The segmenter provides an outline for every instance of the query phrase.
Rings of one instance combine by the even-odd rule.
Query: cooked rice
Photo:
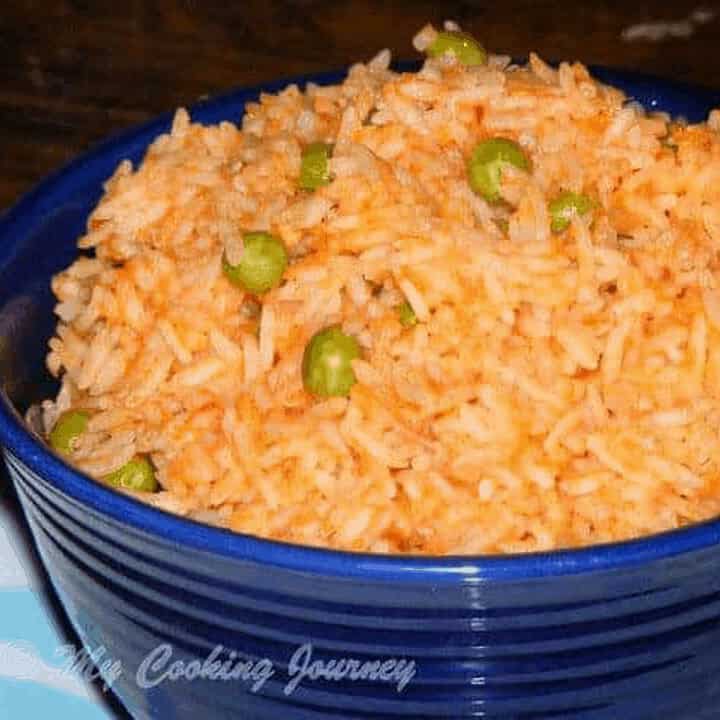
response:
[[[450,57],[428,60],[418,73],[394,73],[386,50],[366,65],[355,65],[340,86],[293,86],[248,105],[240,128],[228,122],[205,128],[178,110],[171,132],[154,141],[140,167],[120,164],[78,245],[89,252],[52,280],[60,321],[46,363],[63,384],[56,402],[45,402],[46,430],[67,407],[88,408],[94,415],[70,460],[82,470],[101,478],[138,452],[151,454],[163,491],[141,498],[167,510],[256,535],[312,545],[390,553],[482,553],[544,550],[631,538],[696,522],[720,514],[720,110],[704,125],[680,125],[628,103],[621,92],[594,81],[580,63],[551,68],[534,54],[523,69],[496,55],[483,67],[465,68]],[[316,330],[338,322],[363,346],[350,398],[318,400],[303,389],[300,367],[304,346]],[[227,281],[220,270],[223,250],[237,257],[240,232],[264,229],[281,236],[292,259],[281,286],[255,301]],[[517,140],[532,159],[532,173],[505,173],[503,192],[510,204],[490,205],[468,189],[465,161],[478,140],[498,134]],[[297,188],[302,147],[316,140],[334,143],[333,182],[308,196]],[[551,234],[547,204],[560,190],[584,191],[600,203],[591,217],[575,218],[566,233]],[[395,307],[407,298],[420,321],[410,329],[399,324]],[[421,51],[431,43],[436,31],[428,25],[414,40]]]

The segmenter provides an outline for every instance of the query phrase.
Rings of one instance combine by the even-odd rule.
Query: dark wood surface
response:
[[[580,59],[585,62],[634,69],[697,84],[720,87],[720,0],[698,6],[675,1],[550,2],[539,0],[484,2],[469,0],[333,0],[187,0],[175,3],[169,0],[0,0],[0,210],[11,204],[45,174],[64,163],[102,137],[164,111],[231,88],[295,74],[337,68],[389,46],[398,58],[416,57],[410,42],[415,31],[428,20],[457,19],[492,50],[522,56],[532,48],[548,59]],[[700,6],[716,14],[715,19],[695,27],[690,38],[669,38],[660,42],[623,40],[623,29],[651,21],[682,21]]]

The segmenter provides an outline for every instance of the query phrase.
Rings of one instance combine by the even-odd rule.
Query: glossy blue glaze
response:
[[[0,374],[4,391],[0,408],[0,442],[44,563],[77,631],[89,648],[104,647],[126,670],[114,690],[136,718],[241,717],[248,720],[390,718],[581,718],[601,720],[663,718],[702,720],[720,716],[720,522],[712,522],[638,541],[574,551],[508,557],[458,558],[385,557],[318,550],[262,540],[200,525],[144,506],[74,472],[26,430],[16,410],[54,392],[54,385],[44,372],[43,357],[54,322],[48,279],[75,257],[75,241],[108,176],[122,159],[139,160],[150,140],[170,126],[169,115],[110,140],[44,182],[0,220]],[[165,682],[148,690],[138,687],[135,674],[145,657],[161,643],[172,643],[175,659],[206,659],[218,644],[246,659],[266,659],[276,672],[255,693],[243,679]],[[313,645],[313,658],[405,659],[416,663],[416,673],[403,690],[379,681],[333,682],[307,679],[288,695],[289,658],[307,642]],[[597,68],[596,73],[647,106],[698,120],[720,102],[719,94]],[[257,96],[259,89],[241,91],[193,108],[193,118],[208,123],[240,119],[245,103]],[[338,73],[301,79],[336,83]],[[275,92],[284,81],[261,89]]]

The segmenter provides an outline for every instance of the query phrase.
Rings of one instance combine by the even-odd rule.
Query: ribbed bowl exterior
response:
[[[136,718],[182,719],[238,717],[248,720],[386,718],[589,718],[607,720],[665,718],[694,720],[720,717],[720,546],[635,567],[571,575],[487,581],[475,573],[454,582],[408,582],[402,578],[367,581],[352,577],[291,570],[194,550],[102,515],[68,498],[8,453],[7,462],[45,565],[77,631],[88,649],[105,648],[108,656],[122,663],[123,674],[112,687]],[[250,679],[167,680],[148,690],[139,685],[137,673],[148,656],[164,643],[172,645],[172,660],[206,660],[218,645],[248,661],[269,660],[276,673],[255,693]],[[400,692],[396,682],[324,680],[305,676],[291,694],[284,691],[299,672],[288,667],[291,657],[309,642],[313,659],[413,660],[416,673]],[[144,676],[151,682],[162,677],[160,668]]]
[[[39,552],[69,617],[89,653],[100,650],[123,670],[112,686],[133,717],[172,720],[231,717],[246,720],[351,720],[355,718],[580,718],[599,720],[700,720],[720,717],[720,521],[634,543],[520,558],[380,558],[286,546],[213,529],[167,515],[111,491],[71,470],[27,431],[16,410],[52,393],[42,363],[53,322],[49,278],[76,256],[75,240],[106,179],[121,159],[138,160],[151,139],[170,125],[167,116],[109,141],[43,183],[0,219],[0,443]],[[685,88],[638,76],[597,71],[646,105],[698,120],[711,106],[720,106],[720,94]],[[237,93],[192,108],[193,117],[205,122],[239,118],[246,101],[285,86],[281,82]],[[190,668],[210,669],[213,658],[249,672],[229,680],[210,677],[188,679]],[[340,677],[352,664],[384,672],[382,677]],[[330,680],[312,672],[333,663],[336,673]],[[187,672],[156,682],[182,661]],[[337,83],[339,73],[302,79]],[[164,665],[155,653],[165,645],[171,654]],[[315,664],[301,669],[310,656]]]

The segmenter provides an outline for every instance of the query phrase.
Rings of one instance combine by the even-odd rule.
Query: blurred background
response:
[[[475,0],[244,0],[124,0],[4,0],[0,9],[0,212],[44,175],[64,163],[102,137],[167,110],[236,87],[291,75],[334,68],[371,56],[382,47],[390,47],[397,58],[415,58],[411,36],[427,21],[457,20],[491,50],[524,57],[532,48],[548,59],[581,59],[585,62],[632,69],[687,82],[720,88],[720,0],[703,3],[615,0],[606,2],[515,0],[494,3]]]

